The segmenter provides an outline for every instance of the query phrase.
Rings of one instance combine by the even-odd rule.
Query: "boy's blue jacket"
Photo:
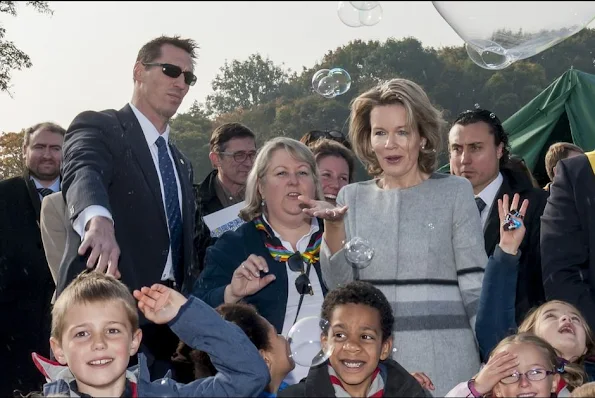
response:
[[[158,380],[150,381],[146,358],[143,354],[138,353],[138,365],[126,371],[130,395],[136,397],[229,397],[234,396],[257,397],[270,382],[270,373],[258,351],[245,334],[238,326],[224,320],[215,310],[197,298],[190,296],[187,303],[183,305],[175,318],[168,324],[180,339],[193,348],[207,353],[218,372],[215,376],[200,379],[188,384],[177,383],[167,376]],[[76,389],[75,379],[68,367],[42,357],[33,352],[33,361],[49,382],[44,385],[43,396],[57,396],[80,397]]]

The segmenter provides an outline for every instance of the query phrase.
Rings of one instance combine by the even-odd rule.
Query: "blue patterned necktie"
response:
[[[167,212],[167,217],[169,226],[170,244],[172,254],[173,270],[177,268],[180,258],[182,242],[182,223],[178,195],[178,189],[173,165],[167,150],[167,143],[163,137],[159,137],[156,141],[158,152],[159,168],[162,179],[165,196],[165,204]]]
[[[43,196],[41,197],[45,197],[53,193],[54,193],[54,191],[48,188],[37,188],[37,192]]]
[[[476,195],[475,200],[476,204],[478,208],[480,215],[486,206],[486,203],[483,201],[481,197],[477,196]]]

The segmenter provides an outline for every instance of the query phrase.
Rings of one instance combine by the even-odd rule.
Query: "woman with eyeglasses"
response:
[[[204,269],[192,292],[213,307],[242,301],[255,306],[259,313],[271,323],[278,332],[286,336],[289,330],[297,320],[310,316],[318,316],[327,289],[323,282],[319,261],[319,253],[324,225],[316,218],[302,212],[303,205],[298,198],[303,195],[323,200],[316,163],[313,155],[306,145],[292,138],[278,137],[265,143],[256,158],[246,184],[246,207],[240,211],[240,217],[247,222],[236,230],[224,233],[215,244],[207,249]],[[289,384],[295,383],[307,375],[308,367],[297,365],[286,380]]]
[[[406,79],[393,79],[362,94],[352,102],[349,135],[356,155],[366,166],[373,179],[348,185],[338,193],[336,208],[326,202],[302,198],[307,214],[323,218],[325,231],[321,248],[321,265],[325,282],[330,289],[357,279],[368,281],[382,290],[393,306],[395,319],[394,345],[397,349],[393,358],[407,369],[421,369],[428,375],[436,388],[435,394],[442,397],[452,386],[452,380],[466,380],[479,370],[480,359],[474,331],[477,304],[487,261],[478,209],[475,203],[471,184],[464,178],[434,172],[444,122],[421,87]],[[360,270],[347,260],[344,245],[356,236],[367,239],[376,252],[368,267]],[[457,366],[444,366],[450,362]]]

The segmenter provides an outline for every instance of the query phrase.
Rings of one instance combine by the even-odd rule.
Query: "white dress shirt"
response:
[[[480,214],[481,218],[482,226],[484,229],[487,222],[488,217],[494,204],[497,195],[503,182],[503,177],[500,172],[497,177],[477,195],[487,204]]]
[[[324,298],[318,275],[312,265],[308,275],[313,291],[314,295],[305,294],[299,314],[298,321],[304,318],[314,316],[319,317]],[[286,337],[293,324],[296,315],[300,297],[295,285],[295,282],[301,273],[292,271],[286,263],[287,272],[288,294],[286,310],[282,333],[282,335]],[[313,217],[311,223],[310,231],[297,242],[297,250],[303,253],[307,248],[312,235],[320,230],[317,218]],[[289,384],[295,384],[308,375],[309,368],[296,364],[294,370],[288,374],[284,381]],[[283,240],[276,230],[275,232],[263,213],[263,219],[271,228],[274,234],[281,242],[286,249],[292,252],[296,251],[292,246],[290,242]],[[304,265],[304,272],[307,268],[306,262]]]
[[[59,177],[48,187],[46,187],[54,192],[57,192],[61,190],[61,189],[60,185],[61,181]],[[30,179],[33,180],[35,185],[37,189],[41,188],[45,188],[36,178],[31,176]],[[38,194],[41,201],[43,197],[38,191]]]
[[[166,202],[162,178],[159,167],[158,148],[155,142],[161,135],[169,145],[169,138],[170,128],[168,124],[165,131],[162,135],[145,115],[144,115],[131,103],[129,104],[140,124],[153,160],[156,171],[158,176],[162,197],[164,213],[167,221],[167,210],[165,206]],[[83,210],[73,222],[73,229],[84,239],[85,227],[93,217],[100,216],[108,218],[113,221],[112,216],[108,210],[102,206],[96,205],[91,205]],[[172,254],[170,248],[161,280],[174,280]],[[181,186],[177,170],[175,166],[175,161],[171,153],[170,148],[168,144],[167,150],[172,163],[177,184],[179,205],[181,214],[183,221],[182,206],[182,193]]]

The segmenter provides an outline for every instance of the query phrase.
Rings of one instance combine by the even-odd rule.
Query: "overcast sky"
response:
[[[234,2],[50,2],[50,7],[55,11],[53,16],[38,14],[22,2],[17,19],[2,13],[0,23],[6,28],[7,37],[32,58],[33,68],[13,72],[12,88],[13,98],[0,92],[0,132],[16,131],[41,121],[54,121],[66,127],[78,113],[86,110],[119,109],[130,99],[132,91],[132,68],[138,51],[144,43],[162,34],[171,35],[177,34],[195,39],[200,46],[196,70],[198,81],[190,90],[179,110],[186,111],[195,99],[202,101],[211,91],[211,82],[226,60],[245,60],[249,55],[257,52],[269,57],[277,64],[300,71],[303,66],[311,67],[329,51],[356,39],[361,40],[416,37],[426,46],[436,47],[462,45],[463,41],[435,9],[431,1],[399,2],[381,1],[384,19],[373,27],[351,28],[344,25],[337,16],[337,1],[304,2],[258,2],[254,1]],[[558,12],[545,2],[534,11],[532,22],[542,13],[547,16],[560,16]],[[494,13],[508,14],[512,8],[495,5]]]

